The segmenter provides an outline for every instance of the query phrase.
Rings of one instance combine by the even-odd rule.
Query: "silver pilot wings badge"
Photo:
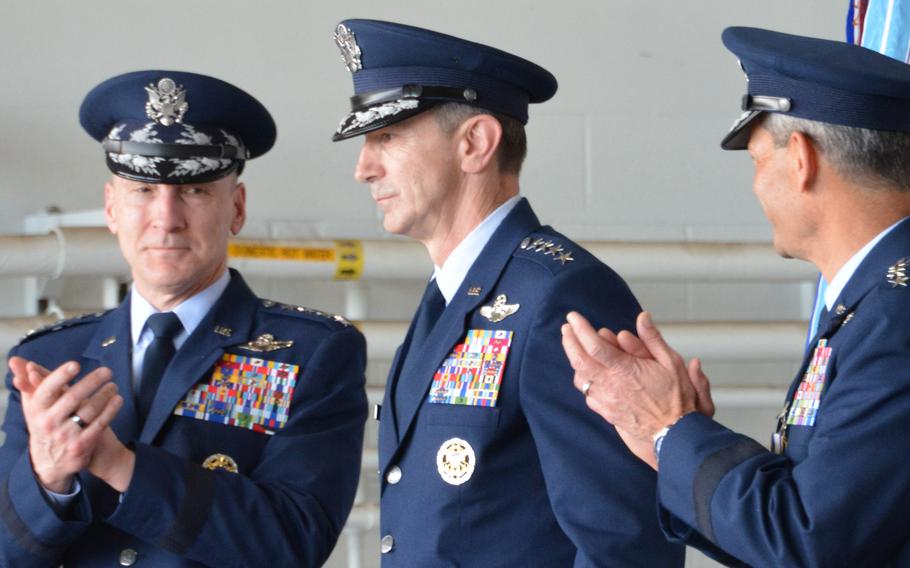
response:
[[[481,315],[493,323],[497,323],[514,314],[519,310],[521,304],[507,304],[507,297],[504,293],[497,297],[492,306],[483,306],[480,310]]]

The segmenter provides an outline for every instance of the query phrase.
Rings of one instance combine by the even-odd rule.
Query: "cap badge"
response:
[[[353,32],[343,24],[338,24],[335,30],[334,39],[341,52],[342,59],[347,69],[352,73],[362,69],[361,54],[361,50],[357,43]]]
[[[159,80],[157,85],[151,84],[145,87],[149,97],[146,107],[146,113],[148,117],[164,126],[169,126],[175,123],[182,123],[183,116],[187,111],[189,106],[185,99],[186,91],[182,86],[178,86],[172,79],[166,77]]]
[[[225,454],[216,453],[206,458],[202,464],[202,467],[209,470],[225,470],[230,473],[238,473],[238,466],[235,460],[229,456]]]
[[[907,257],[903,257],[894,263],[888,270],[886,278],[889,283],[895,288],[899,286],[906,287],[909,280],[906,271],[910,261]]]
[[[436,460],[438,472],[445,483],[457,486],[466,482],[471,478],[476,466],[476,458],[472,447],[468,442],[459,438],[452,438],[442,443],[438,451]]]
[[[254,340],[238,347],[238,348],[255,352],[269,352],[287,348],[293,346],[294,342],[293,340],[275,340],[273,335],[269,334],[263,334]]]
[[[512,315],[520,309],[520,304],[507,304],[507,297],[504,293],[497,297],[492,306],[483,306],[480,310],[481,315],[493,323],[497,323]]]

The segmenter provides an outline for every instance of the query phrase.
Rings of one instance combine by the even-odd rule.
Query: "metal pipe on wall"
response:
[[[663,281],[788,282],[811,281],[818,275],[809,263],[784,261],[775,255],[770,245],[750,243],[589,242],[581,244],[629,280]],[[362,241],[259,241],[237,240],[232,243],[231,264],[248,275],[276,278],[362,279],[394,280],[426,278],[430,271],[430,262],[421,244],[415,242],[390,239]],[[111,234],[103,228],[58,228],[52,234],[0,237],[0,277],[35,276],[49,278],[92,275],[127,277],[128,269]]]
[[[669,344],[681,353],[713,361],[748,361],[800,360],[805,334],[805,322],[729,323],[705,323],[671,323],[661,324],[661,328]],[[368,360],[391,360],[407,329],[407,322],[365,321],[356,324],[366,336]],[[27,331],[54,323],[55,318],[41,316],[29,318],[0,318],[0,350],[5,351],[16,344]]]

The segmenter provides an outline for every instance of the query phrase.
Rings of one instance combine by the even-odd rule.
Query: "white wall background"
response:
[[[347,108],[352,84],[331,37],[337,21],[350,17],[387,19],[435,29],[502,48],[541,64],[556,75],[561,86],[554,100],[532,108],[529,126],[530,151],[521,186],[543,221],[578,239],[768,241],[771,233],[750,191],[751,167],[747,154],[720,151],[719,141],[737,115],[746,84],[733,56],[720,44],[720,33],[727,25],[748,25],[842,40],[847,0],[721,0],[637,2],[606,0],[549,2],[526,0],[427,2],[349,0],[344,2],[278,0],[254,2],[219,0],[173,1],[48,0],[0,3],[0,233],[22,232],[25,217],[51,207],[69,211],[99,208],[107,174],[100,148],[78,126],[77,111],[84,94],[111,75],[147,67],[203,72],[233,82],[256,96],[272,111],[278,125],[278,141],[271,153],[248,164],[244,177],[248,187],[250,223],[241,236],[381,236],[377,213],[365,190],[351,178],[359,141],[331,144],[330,136]],[[808,285],[655,283],[631,282],[642,303],[663,320],[793,320],[805,316]],[[261,295],[343,312],[343,286],[333,283],[302,283],[257,279],[252,283]],[[789,384],[795,360],[707,365],[716,383],[778,386]],[[407,319],[423,285],[369,285],[371,317]],[[719,416],[765,441],[776,408],[722,409]],[[89,308],[99,297],[91,281],[54,282],[47,290],[67,308]],[[0,317],[27,313],[22,280],[0,280]],[[370,379],[381,385],[386,369],[381,364],[370,367]],[[379,557],[372,539],[363,551],[372,566]],[[691,566],[709,565],[693,556]]]

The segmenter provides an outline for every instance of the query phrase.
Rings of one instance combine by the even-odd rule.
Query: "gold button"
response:
[[[394,538],[390,535],[384,535],[381,540],[381,553],[384,554],[391,552],[394,546]]]
[[[136,563],[138,556],[138,552],[132,549],[128,548],[121,551],[119,555],[119,564],[122,566],[131,566]]]
[[[393,485],[399,483],[402,477],[402,470],[397,466],[392,466],[389,470],[386,476],[386,480],[388,483]]]

